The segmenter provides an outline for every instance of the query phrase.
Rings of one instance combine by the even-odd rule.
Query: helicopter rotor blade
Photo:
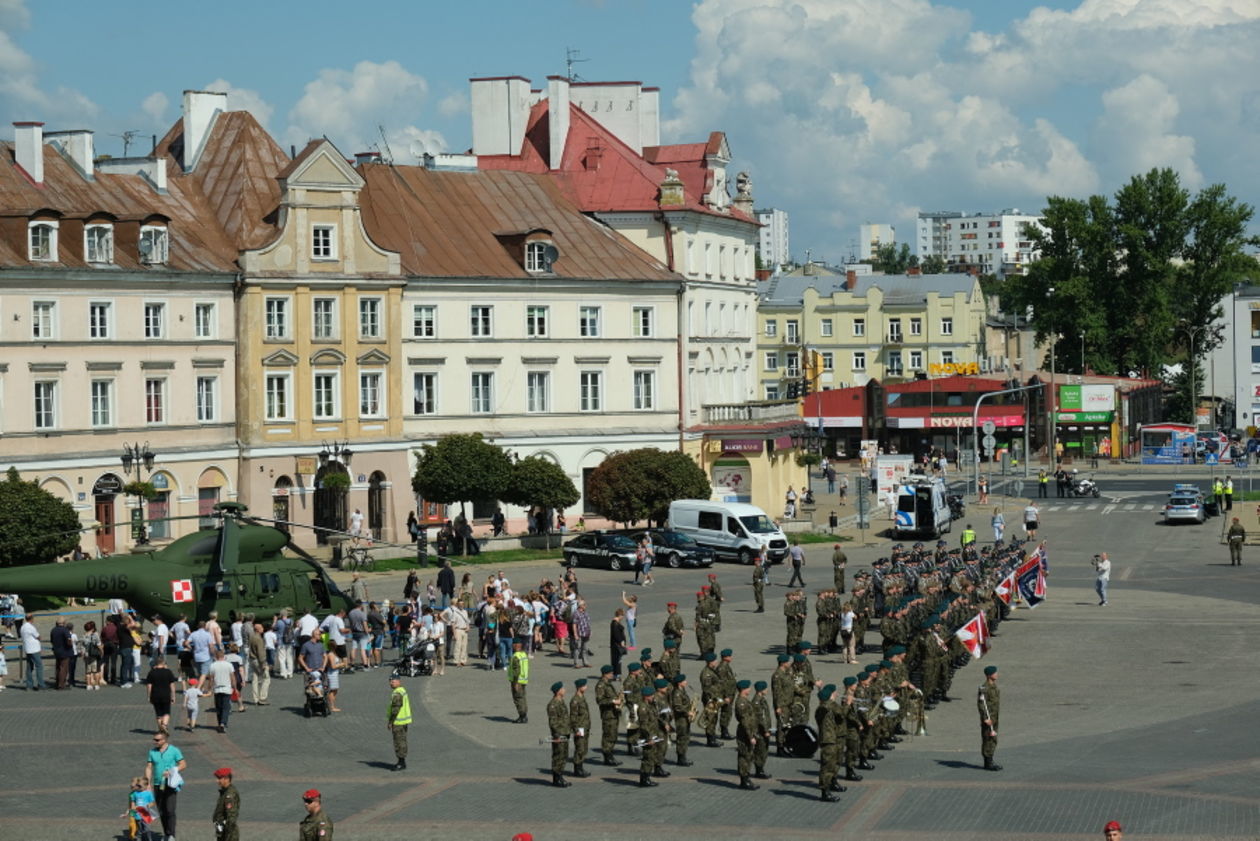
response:
[[[240,533],[240,526],[233,517],[223,516],[222,521],[216,566],[219,574],[229,572],[239,555]]]

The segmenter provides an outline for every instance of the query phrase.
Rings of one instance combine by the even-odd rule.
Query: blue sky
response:
[[[51,128],[93,127],[100,152],[122,153],[121,132],[160,134],[177,118],[183,88],[228,89],[230,107],[249,108],[285,146],[327,133],[347,155],[380,141],[380,125],[400,162],[423,150],[463,151],[471,142],[466,79],[479,75],[525,75],[541,85],[547,74],[563,73],[566,46],[581,50],[577,73],[590,80],[635,79],[661,87],[665,142],[700,139],[716,128],[728,133],[737,168],[752,172],[758,206],[780,206],[791,213],[793,253],[844,259],[861,221],[890,222],[909,241],[918,209],[1039,209],[1047,194],[1111,193],[1133,174],[1155,166],[1174,166],[1191,189],[1222,180],[1241,200],[1260,204],[1260,4],[1255,0],[727,0],[557,0],[528,2],[222,3],[198,8],[138,0],[110,7],[0,0],[0,113],[6,120],[43,119]]]

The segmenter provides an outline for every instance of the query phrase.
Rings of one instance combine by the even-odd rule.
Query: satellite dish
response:
[[[139,242],[138,250],[141,262],[147,263],[149,262],[153,252],[153,244],[151,240],[142,240]]]
[[[553,264],[559,257],[559,252],[554,244],[547,244],[543,251],[543,259],[544,271],[551,272]]]
[[[409,151],[412,156],[419,160],[423,160],[429,151],[426,142],[420,138],[413,138],[409,145]]]

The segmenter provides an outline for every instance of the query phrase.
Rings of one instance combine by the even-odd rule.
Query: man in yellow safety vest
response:
[[[397,762],[392,770],[398,771],[406,768],[406,758],[408,750],[408,729],[412,719],[408,692],[401,684],[400,676],[392,675],[389,680],[391,695],[387,719],[387,726],[392,733],[394,750]]]

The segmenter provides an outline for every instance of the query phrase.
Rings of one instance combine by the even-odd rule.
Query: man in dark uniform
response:
[[[584,771],[584,762],[588,752],[591,722],[590,709],[586,696],[587,678],[582,678],[574,681],[575,691],[569,707],[570,726],[573,733],[573,776],[580,778],[590,777],[590,772]]]
[[[767,681],[757,681],[754,685],[753,705],[756,713],[758,730],[757,735],[758,741],[754,747],[753,756],[755,772],[754,776],[760,779],[767,779],[771,777],[764,771],[768,755],[773,720],[771,714],[770,704],[766,694],[768,687]]]
[[[764,613],[764,592],[766,576],[763,553],[759,553],[754,561],[752,572],[752,582],[754,596],[757,607],[755,613]]]
[[[758,788],[751,780],[753,754],[758,738],[758,727],[756,713],[749,695],[752,683],[746,679],[738,681],[736,688],[738,693],[734,705],[735,715],[737,722],[737,766],[740,779],[740,788],[746,790],[754,790]]]
[[[680,647],[682,642],[685,631],[684,622],[682,616],[677,612],[677,602],[667,602],[667,618],[662,631],[663,638],[667,641],[671,639],[675,641],[676,646]]]
[[[1000,691],[997,684],[997,666],[990,665],[984,669],[985,683],[979,687],[977,704],[980,719],[982,742],[982,753],[985,771],[1001,771],[1002,767],[996,764],[993,759],[997,744],[1000,708]]]
[[[615,767],[621,764],[613,755],[619,726],[622,703],[621,691],[614,682],[612,665],[606,665],[601,668],[601,677],[597,683],[595,697],[601,720],[601,752],[605,766]]]
[[[732,666],[733,650],[728,648],[721,651],[721,659],[716,668],[720,678],[720,689],[722,697],[728,700],[719,708],[719,718],[721,738],[725,740],[731,740],[731,736],[729,728],[733,710],[733,700],[736,694],[737,679]]]
[[[673,713],[677,765],[686,767],[694,764],[686,757],[690,739],[691,722],[694,716],[695,702],[687,690],[685,674],[679,673],[672,678],[673,688],[670,695],[670,703]]]
[[[215,830],[215,841],[239,841],[238,818],[240,800],[239,795],[233,784],[233,774],[231,768],[218,768],[214,773],[218,787],[218,797],[212,818]]]
[[[564,682],[558,681],[550,686],[553,696],[547,706],[547,715],[550,733],[552,786],[564,788],[572,785],[563,776],[568,757],[568,742],[571,734],[571,730],[568,706],[564,700],[565,692]]]
[[[308,789],[302,796],[307,814],[300,823],[299,841],[332,841],[334,829],[333,822],[322,812],[322,798],[320,792],[315,789]]]

